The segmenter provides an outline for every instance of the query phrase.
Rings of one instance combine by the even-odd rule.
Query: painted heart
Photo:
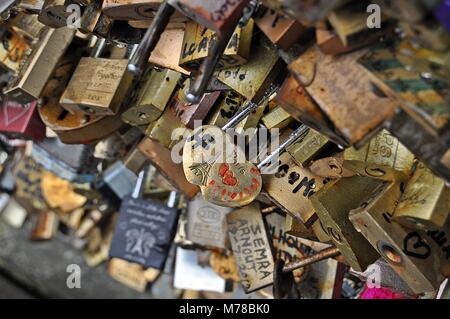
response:
[[[426,243],[418,232],[411,232],[404,238],[403,247],[403,252],[409,256],[421,259],[426,259],[430,256],[431,252],[431,248],[428,243]]]
[[[236,186],[238,182],[238,180],[234,177],[234,173],[229,170],[229,165],[225,163],[222,163],[219,169],[219,175],[223,177],[224,178],[222,180],[223,184],[230,186]]]
[[[251,162],[239,163],[217,163],[217,162],[212,165],[208,179],[205,185],[201,187],[202,193],[206,200],[219,206],[232,207],[239,207],[247,205],[254,201],[261,191],[262,185],[262,179],[259,171]]]

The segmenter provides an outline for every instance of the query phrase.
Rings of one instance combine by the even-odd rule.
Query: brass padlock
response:
[[[19,103],[26,104],[38,99],[44,89],[46,84],[55,68],[74,38],[75,30],[66,28],[55,29],[45,28],[38,42],[33,46],[31,55],[27,58],[25,63],[21,68],[18,76],[9,86],[5,91],[5,94]]]
[[[80,111],[89,115],[116,115],[127,97],[132,84],[133,78],[127,71],[128,59],[115,59],[99,58],[95,53],[93,57],[83,57],[76,68],[68,85],[60,100],[61,106],[70,112]],[[102,50],[98,50],[98,55]]]
[[[310,129],[305,136],[287,148],[287,152],[291,155],[296,164],[303,167],[307,167],[309,163],[315,159],[322,150],[331,145],[327,137],[312,129]]]
[[[215,106],[208,122],[208,124],[213,126],[222,127],[237,113],[243,103],[243,98],[237,93],[233,91],[230,91],[223,94],[221,101]]]
[[[226,84],[248,100],[259,101],[270,85],[279,74],[283,62],[279,59],[277,51],[269,41],[261,39],[260,42],[252,46],[249,61],[243,65],[219,71],[217,76],[220,81]]]
[[[408,228],[425,230],[443,227],[448,217],[449,209],[447,202],[450,195],[449,189],[443,180],[436,176],[422,163],[418,163],[415,171],[411,178],[406,185],[404,192],[394,213],[393,219]]]
[[[391,183],[385,182],[375,189],[372,194],[359,208],[353,209],[350,213],[349,217],[353,224],[397,273],[409,286],[413,291],[418,294],[435,291],[441,283],[443,278],[439,271],[440,263],[440,252],[439,247],[432,242],[425,232],[406,229],[395,223],[392,219],[393,212],[401,195],[401,190],[400,183]]]
[[[276,45],[282,49],[287,50],[304,35],[306,31],[306,27],[304,26],[296,20],[288,16],[279,13],[274,10],[266,8],[262,8],[257,14],[255,22],[259,29]]]
[[[162,70],[149,68],[149,69],[142,79],[138,89],[139,91],[136,102],[133,106],[126,111],[122,116],[123,121],[128,124],[136,126],[147,125],[159,118],[166,108],[169,103],[181,77],[180,73],[167,69]]]
[[[354,148],[349,148],[344,151],[344,158],[343,167],[352,171],[359,175],[393,181],[405,181],[409,178],[414,162],[414,155],[393,136],[387,130],[383,130],[368,142],[368,143],[358,150]]]
[[[349,170],[344,167],[344,156],[343,152],[339,152],[341,153],[332,154],[332,156],[325,157],[315,160],[308,168],[312,173],[318,176],[330,178],[335,178],[350,177],[355,175],[354,171]]]
[[[263,188],[266,196],[268,197],[288,214],[306,224],[315,215],[315,210],[309,198],[323,187],[328,182],[327,179],[315,176],[305,169],[297,165],[289,153],[283,153],[279,159],[280,162],[276,173],[272,175],[263,175]]]
[[[261,118],[261,120],[264,125],[267,129],[278,128],[278,129],[282,129],[290,125],[293,121],[293,119],[290,114],[281,107],[280,106],[276,106],[275,108],[270,111],[265,115]]]
[[[183,42],[183,49],[180,56],[179,65],[188,70],[197,70],[199,66],[208,55],[208,52],[212,42],[217,40],[215,34],[210,30],[194,22],[188,22],[186,25]],[[220,69],[238,66],[246,63],[249,57],[253,33],[253,27],[254,23],[252,19],[243,27],[238,26],[234,32],[216,68]]]
[[[161,35],[161,37],[153,52],[151,54],[149,59],[149,63],[153,64],[162,68],[167,68],[178,72],[187,75],[191,73],[183,68],[179,66],[179,60],[182,53],[183,48],[184,28],[176,28],[174,29],[166,29]]]
[[[377,133],[384,122],[393,116],[397,103],[389,97],[378,95],[373,89],[371,78],[357,63],[357,59],[364,54],[364,50],[342,56],[336,58],[325,55],[316,48],[310,48],[294,62],[289,65],[289,69],[298,81],[318,104],[321,110],[330,120],[339,134],[351,145],[360,146],[371,136]],[[339,81],[334,81],[333,74],[340,74]]]
[[[233,252],[237,262],[242,286],[245,292],[248,293],[260,289],[273,283],[274,259],[273,261],[272,249],[261,213],[259,205],[255,203],[248,206],[229,213],[227,217],[228,232]]]
[[[328,182],[326,186],[310,197],[313,207],[315,208],[323,227],[344,257],[347,263],[354,269],[358,271],[363,271],[379,257],[378,253],[374,250],[362,235],[358,233],[348,218],[349,210],[359,207],[382,182],[378,180],[365,177],[354,176],[349,178],[344,178],[337,180]]]
[[[280,88],[275,99],[278,105],[282,107],[295,119],[320,132],[332,141],[338,145],[347,146],[348,144],[340,135],[336,133],[332,127],[330,127],[328,118],[323,113],[318,106],[304,88],[300,86],[294,76],[289,75]]]

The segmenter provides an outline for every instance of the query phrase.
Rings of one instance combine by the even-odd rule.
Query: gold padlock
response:
[[[266,128],[269,129],[275,128],[282,129],[286,127],[293,122],[293,119],[289,113],[285,111],[282,107],[278,106],[277,106],[273,109],[267,114],[262,117],[261,120]]]
[[[142,79],[138,89],[139,91],[136,103],[122,115],[122,119],[128,124],[137,126],[146,125],[158,119],[164,111],[169,103],[181,77],[181,73],[167,69],[162,69],[164,70],[150,68],[146,73]]]
[[[236,114],[241,107],[243,103],[243,98],[237,93],[233,91],[230,91],[223,94],[222,99],[214,108],[209,120],[208,124],[213,126],[222,127]]]
[[[65,91],[60,100],[61,106],[70,112],[82,112],[89,115],[114,115],[118,113],[121,106],[125,99],[128,95],[133,79],[132,75],[127,71],[128,59],[110,59],[94,57],[84,57],[80,61]]]
[[[397,106],[396,102],[390,98],[377,95],[373,90],[371,78],[357,63],[357,59],[364,54],[364,50],[335,58],[324,54],[317,48],[310,48],[294,62],[289,65],[289,69],[298,81],[319,105],[321,110],[331,121],[338,132],[350,145],[361,146],[370,137],[378,132],[384,122],[392,117]],[[339,81],[334,80],[334,74],[340,74]]]
[[[277,52],[271,43],[266,40],[261,39],[260,42],[252,46],[250,57],[247,63],[243,65],[219,71],[217,77],[220,81],[226,84],[242,96],[249,100],[257,101],[261,99],[265,92],[272,82],[279,74],[280,69],[282,62],[279,58]]]
[[[21,64],[22,64],[30,57],[26,56],[30,53],[30,44],[24,38],[14,31],[6,31],[1,35],[0,56],[0,65],[8,70],[10,70],[15,73],[19,72],[21,68]]]
[[[432,242],[425,232],[413,230],[409,230],[399,225],[392,220],[392,215],[401,195],[401,188],[400,183],[391,183],[385,182],[375,189],[370,197],[358,208],[353,209],[350,213],[349,217],[353,224],[378,252],[407,284],[414,292],[418,294],[435,291],[444,279],[439,270],[440,266],[440,248]]]
[[[287,50],[304,35],[306,31],[306,27],[304,26],[296,20],[288,16],[279,13],[271,9],[263,8],[257,15],[255,22],[258,27],[274,44],[283,49]]]
[[[55,29],[45,28],[38,42],[33,46],[31,55],[27,58],[25,63],[20,69],[19,75],[15,79],[8,87],[5,91],[5,95],[7,95],[12,99],[23,104],[29,103],[38,99],[57,64],[71,43],[75,34],[75,30],[66,28]]]
[[[449,208],[447,202],[450,195],[449,189],[443,180],[436,176],[422,163],[418,163],[415,172],[407,184],[404,192],[394,213],[394,220],[408,228],[425,230],[443,227],[449,215]]]
[[[190,70],[197,70],[203,59],[207,57],[210,45],[212,41],[216,41],[215,34],[210,30],[194,22],[187,22],[183,42],[183,49],[180,56],[179,65],[184,68]],[[216,68],[220,69],[238,66],[246,63],[249,57],[251,46],[254,22],[251,20],[243,27],[238,26],[234,32]]]
[[[344,158],[343,167],[352,171],[359,175],[393,181],[405,181],[408,179],[414,164],[414,155],[393,136],[387,130],[383,130],[373,138],[364,146],[358,150],[354,148],[349,148],[344,151]]]
[[[264,193],[275,203],[287,213],[304,223],[308,223],[315,213],[315,210],[309,198],[326,184],[327,180],[317,176],[312,175],[308,170],[297,165],[289,153],[285,153],[279,156],[280,164],[276,173],[268,175],[263,174],[263,185]]]
[[[378,180],[365,177],[354,176],[349,178],[343,178],[335,181],[331,181],[315,194],[311,196],[311,202],[317,213],[324,228],[349,265],[354,269],[358,271],[363,271],[379,257],[378,253],[376,252],[362,235],[358,233],[348,218],[349,210],[359,207],[382,182]]]
[[[295,143],[291,145],[287,148],[287,152],[291,155],[296,164],[300,166],[305,167],[322,151],[328,146],[330,145],[328,138],[316,131],[311,128],[306,135]]]

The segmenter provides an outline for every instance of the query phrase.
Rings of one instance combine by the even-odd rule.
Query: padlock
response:
[[[171,151],[157,142],[146,137],[138,146],[138,149],[147,156],[152,165],[159,169],[160,172],[169,182],[174,187],[189,198],[193,198],[199,191],[198,186],[191,184],[186,178],[184,174],[182,165],[174,163],[171,156]]]
[[[258,27],[274,44],[282,49],[287,50],[305,34],[306,27],[294,19],[268,8],[262,8],[256,13],[255,22]]]
[[[194,22],[188,22],[186,25],[183,42],[183,49],[180,56],[179,65],[184,68],[191,71],[197,70],[202,62],[208,55],[208,51],[213,42],[217,40],[215,34],[210,30]],[[234,32],[216,68],[221,69],[233,67],[244,64],[247,62],[250,53],[253,31],[254,22],[251,20],[243,27],[238,26]]]
[[[1,102],[3,111],[0,114],[0,131],[10,137],[16,137],[36,140],[37,141],[42,140],[45,136],[45,127],[40,118],[37,109],[37,101],[22,105],[11,100],[5,96]]]
[[[414,58],[414,53],[406,43],[397,41],[393,42],[383,43],[376,47],[371,52],[360,59],[360,63],[371,72],[374,83],[386,94],[394,97],[399,104],[401,108],[387,125],[387,129],[395,136],[422,161],[426,163],[436,174],[450,181],[450,163],[447,163],[445,157],[450,143],[448,133],[449,114],[445,96],[449,83],[433,76],[436,72],[430,71],[435,68],[426,62],[429,72],[424,69],[416,70],[407,66],[419,58]],[[392,50],[393,46],[397,49]]]
[[[296,165],[293,159],[288,153],[280,154],[279,163],[276,174],[263,175],[263,189],[266,196],[279,207],[294,218],[305,224],[311,224],[311,218],[314,217],[315,211],[309,198],[323,187],[329,180],[311,174],[308,170]]]
[[[422,163],[418,163],[415,171],[411,178],[407,183],[404,192],[401,197],[398,205],[393,214],[393,220],[408,228],[425,230],[438,228],[444,226],[449,214],[449,208],[447,202],[450,195],[449,190],[444,181],[435,175]]]
[[[183,48],[184,28],[175,28],[173,29],[166,29],[161,35],[161,37],[153,52],[151,54],[149,59],[149,63],[153,64],[162,68],[167,68],[173,70],[182,74],[189,75],[190,73],[189,71],[179,66],[179,60],[182,53]]]
[[[144,292],[146,288],[148,283],[145,277],[145,271],[143,266],[139,264],[135,263],[128,262],[125,260],[118,258],[112,258],[108,263],[107,270],[108,274],[114,279],[130,288],[135,290],[139,292]]]
[[[354,176],[354,177],[347,178],[331,181],[316,193],[311,196],[311,202],[317,213],[324,228],[349,265],[354,269],[360,272],[364,270],[379,257],[378,253],[374,250],[362,235],[358,233],[348,218],[349,210],[359,207],[382,182],[378,180],[365,177]]]
[[[125,125],[121,120],[121,115],[127,108],[123,108],[116,116],[90,116],[80,112],[71,113],[61,107],[59,101],[64,91],[72,73],[81,57],[81,53],[74,50],[72,55],[69,54],[61,59],[56,68],[43,93],[43,104],[39,109],[39,113],[44,123],[57,134],[60,140],[66,144],[87,144],[96,142],[110,135]]]
[[[58,224],[58,218],[55,212],[51,211],[42,211],[38,214],[36,223],[31,235],[31,240],[38,241],[49,240],[55,235]]]
[[[39,98],[58,63],[74,38],[75,30],[64,27],[65,28],[55,29],[45,28],[38,42],[32,47],[32,53],[26,60],[25,64],[21,67],[20,72],[16,79],[10,85],[5,91],[5,94],[17,102],[25,104],[35,101]]]
[[[47,170],[66,180],[79,183],[87,183],[93,181],[97,172],[97,166],[99,161],[94,158],[93,153],[94,149],[93,146],[87,145],[68,145],[61,142],[57,137],[53,139],[45,139],[38,143],[33,143],[32,152],[33,159]]]
[[[283,62],[279,59],[277,51],[269,41],[261,37],[260,41],[253,45],[250,53],[250,57],[247,63],[243,65],[219,71],[217,77],[219,80],[227,85],[244,97],[249,100],[256,101],[260,100],[270,85],[279,75]]]
[[[327,137],[312,129],[309,129],[305,136],[297,141],[291,145],[287,147],[287,151],[292,157],[296,164],[303,167],[307,167],[309,163],[315,159],[324,149],[330,146],[330,142]]]
[[[3,30],[0,34],[1,41],[0,50],[0,65],[9,70],[15,73],[19,72],[22,65],[28,57],[30,49],[30,45],[25,38],[13,30]]]
[[[406,229],[395,223],[392,219],[393,212],[398,202],[401,195],[401,190],[400,183],[391,183],[385,182],[375,189],[366,201],[358,208],[351,210],[349,217],[353,224],[406,283],[407,283],[414,293],[419,294],[436,290],[439,286],[443,278],[438,270],[440,265],[439,247],[432,242],[427,236],[425,232]]]
[[[167,69],[162,69],[164,70],[150,68],[141,80],[143,84],[139,84],[139,91],[136,103],[133,106],[123,113],[122,118],[127,124],[138,126],[150,124],[159,118],[168,105],[181,77],[180,73]]]
[[[108,17],[101,11],[102,1],[95,1],[85,5],[82,16],[80,17],[78,30],[85,34],[92,34],[97,36],[106,38],[110,36],[110,31],[113,24],[113,20]]]
[[[268,114],[264,115],[261,119],[262,122],[267,129],[278,128],[278,129],[282,129],[290,125],[293,121],[293,119],[289,113],[285,111],[282,107],[278,106],[275,107],[275,108],[271,110]]]
[[[205,90],[217,64],[229,41],[243,13],[245,7],[249,1],[245,0],[231,4],[223,0],[214,2],[214,4],[204,2],[200,3],[190,1],[188,2],[166,0],[160,6],[153,22],[144,35],[143,39],[135,53],[131,58],[128,67],[129,71],[138,76],[142,74],[143,70],[163,31],[167,27],[170,18],[175,12],[175,7],[179,9],[182,13],[194,19],[193,20],[216,32],[218,40],[214,42],[210,49],[208,57],[202,64],[199,70],[199,75],[193,82],[189,93],[186,98],[193,103],[198,103]],[[205,16],[203,14],[208,11],[213,15]],[[213,24],[209,23],[208,18],[212,18]],[[256,3],[251,2],[251,6],[256,6]],[[215,15],[219,13],[219,18]]]
[[[357,151],[354,147],[344,150],[344,158],[343,167],[352,171],[361,176],[365,176],[392,181],[406,181],[409,177],[413,167],[414,161],[414,155],[393,136],[387,130],[382,130],[365,145]]]
[[[352,2],[335,10],[328,16],[328,20],[338,35],[344,46],[349,47],[357,47],[375,42],[378,38],[386,33],[388,28],[390,25],[385,16],[381,15],[379,25],[375,28],[368,27],[368,17],[367,8],[369,4],[368,1],[360,1],[358,2]]]
[[[208,122],[208,124],[213,126],[222,127],[237,113],[243,103],[243,98],[237,93],[233,91],[230,91],[222,94],[221,101],[217,103],[217,104],[213,109],[212,113]]]
[[[100,49],[92,51],[92,57],[83,57],[80,61],[67,87],[60,100],[61,106],[70,112],[79,111],[89,115],[115,115],[119,112],[129,93],[132,83],[133,77],[126,71],[128,59],[110,59],[97,57],[104,51]]]
[[[335,178],[350,177],[355,175],[354,172],[344,167],[344,156],[343,152],[332,154],[332,156],[326,157],[321,158],[314,161],[308,168],[315,175],[327,178]]]
[[[246,207],[233,211],[227,215],[228,234],[229,234],[231,245],[238,267],[241,280],[241,284],[245,292],[248,293],[260,289],[273,283],[274,259],[273,259],[271,243],[268,237],[267,231],[258,204],[254,203]]]
[[[176,145],[181,142],[178,139],[174,138],[177,132],[183,137],[189,134],[190,130],[189,130],[178,116],[173,104],[172,104],[167,107],[159,118],[148,126],[145,131],[145,135],[150,139],[158,143],[162,146],[170,150]]]
[[[128,169],[122,161],[117,161],[109,166],[96,181],[94,181],[93,185],[96,191],[103,195],[108,201],[111,205],[118,208],[120,206],[120,202],[128,195],[132,192],[133,188],[136,184],[137,180],[137,173],[134,172]]]
[[[385,121],[392,117],[397,106],[397,102],[388,97],[380,95],[373,91],[370,77],[358,64],[356,60],[364,54],[363,50],[336,58],[325,55],[316,48],[310,48],[294,62],[288,68],[299,82],[317,103],[322,111],[330,120],[339,134],[343,137],[348,144],[355,146],[361,146],[369,138],[378,132]],[[333,81],[333,74],[340,74],[339,81]]]
[[[178,92],[177,96],[173,99],[171,103],[171,107],[173,108],[183,124],[190,129],[194,129],[196,123],[202,123],[204,119],[208,116],[209,112],[214,105],[219,99],[221,93],[220,91],[216,91],[204,94],[199,103],[193,104],[186,101],[185,97],[189,87],[189,80],[186,80],[183,89]]]
[[[74,234],[76,238],[81,239],[86,238],[93,229],[102,222],[109,218],[113,212],[113,208],[106,204],[102,204],[96,205],[93,209],[89,211],[83,219],[80,225]]]
[[[215,205],[205,201],[201,196],[197,195],[193,200],[188,203],[187,222],[187,228],[186,239],[191,242],[204,247],[211,247],[223,249],[227,248],[226,216],[232,209]]]
[[[335,55],[346,53],[353,51],[359,47],[365,45],[365,42],[360,42],[353,46],[348,46],[344,45],[344,44],[340,38],[333,30],[317,28],[315,31],[316,39],[316,44],[321,51],[326,54]]]
[[[318,106],[304,88],[300,86],[294,76],[289,75],[282,85],[275,98],[277,105],[282,107],[295,119],[320,132],[332,141],[338,145],[347,146],[348,144],[340,135],[336,133],[332,127],[330,127],[329,120],[323,113]]]
[[[283,11],[303,24],[307,26],[312,26],[325,18],[336,8],[348,1],[348,0],[331,0],[326,1],[324,0],[320,0],[312,2],[308,2],[293,0],[263,0],[263,3],[268,7],[273,9],[277,11]]]
[[[173,239],[178,216],[177,206],[177,192],[171,192],[167,206],[158,201],[146,199],[142,198],[142,192],[146,174],[144,169],[139,175],[133,194],[125,197],[121,205],[119,216],[110,249],[110,257],[121,258],[131,262],[140,264],[147,268],[151,267],[160,270],[163,268],[171,243]]]

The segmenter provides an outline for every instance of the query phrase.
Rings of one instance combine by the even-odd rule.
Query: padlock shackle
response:
[[[90,57],[95,58],[99,58],[105,49],[107,45],[106,39],[104,38],[97,38],[97,40],[90,54]]]
[[[309,129],[306,125],[302,124],[299,128],[297,128],[294,132],[290,134],[288,138],[273,152],[257,165],[257,168],[260,170],[266,166],[273,161],[274,158],[285,152],[287,147],[291,145],[301,137],[305,135],[309,130]]]
[[[148,63],[150,56],[160,39],[162,34],[166,28],[169,22],[170,18],[175,11],[175,9],[165,0],[160,6],[150,26],[146,31],[142,40],[132,56],[131,57],[128,66],[128,71],[137,76],[141,75],[145,69]]]
[[[243,120],[252,112],[259,106],[266,102],[278,89],[278,87],[276,86],[270,86],[270,87],[266,92],[259,102],[260,103],[256,103],[252,101],[247,101],[245,107],[234,115],[222,128],[223,132],[224,131],[228,129],[233,128]]]

